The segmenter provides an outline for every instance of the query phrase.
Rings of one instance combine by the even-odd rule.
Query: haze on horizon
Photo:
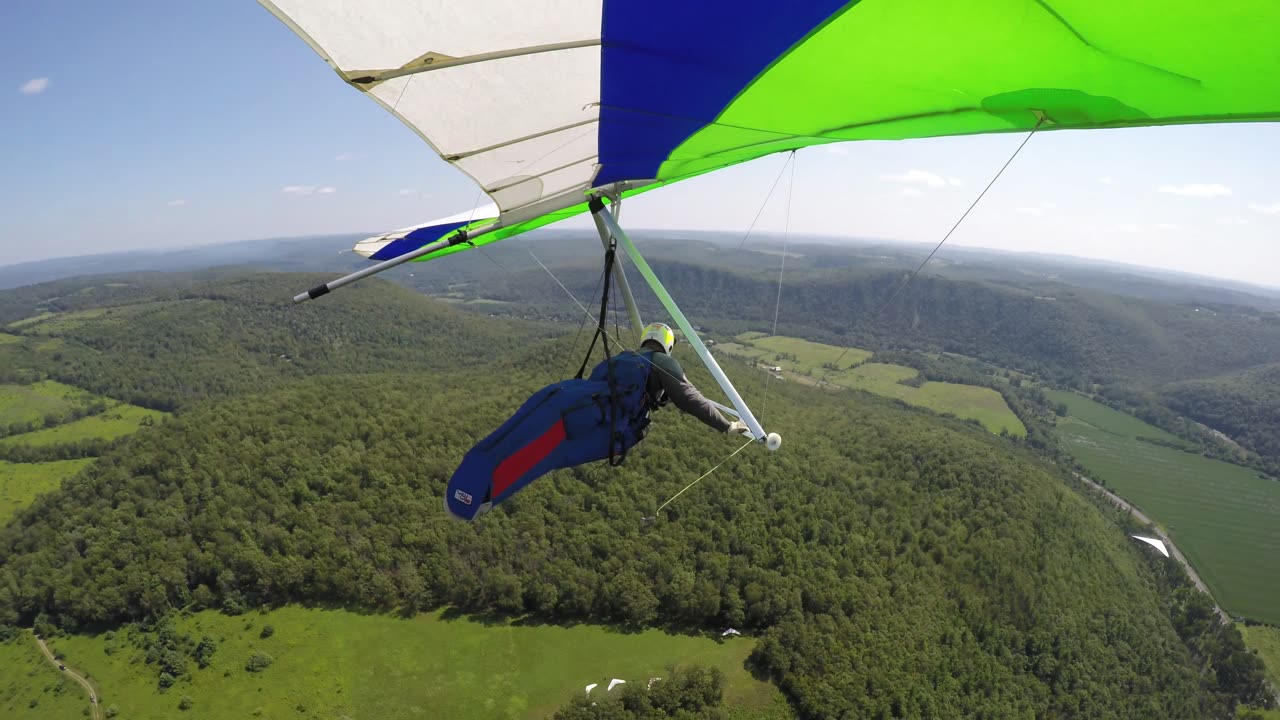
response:
[[[135,249],[163,250],[256,238],[384,231],[463,211],[482,200],[472,182],[439,159],[412,131],[338,80],[318,56],[256,4],[178,7],[147,0],[124,7],[88,5],[74,11],[41,2],[0,7],[0,47],[9,86],[0,88],[0,264]],[[947,244],[1077,256],[1280,287],[1280,183],[1273,162],[1280,154],[1280,124],[1251,123],[1102,131],[1043,132],[1036,135]],[[792,166],[783,154],[712,173],[627,200],[623,224],[636,229],[746,231],[776,180],[778,184],[755,225],[758,231],[937,243],[1026,136],[1010,134],[899,142],[844,143],[799,151]],[[591,227],[579,217],[555,227]]]

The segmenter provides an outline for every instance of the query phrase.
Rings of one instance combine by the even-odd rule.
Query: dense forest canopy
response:
[[[777,455],[747,449],[649,523],[661,501],[728,455],[737,445],[673,411],[663,410],[652,433],[619,470],[593,465],[550,475],[472,526],[452,522],[442,513],[440,494],[458,459],[537,387],[571,374],[577,359],[572,338],[529,343],[535,327],[460,313],[381,283],[369,283],[293,315],[278,291],[307,279],[255,275],[176,289],[178,298],[120,306],[127,314],[54,325],[74,353],[50,374],[123,392],[157,383],[156,399],[178,407],[179,415],[110,449],[87,471],[37,501],[0,532],[0,622],[86,629],[157,617],[178,608],[214,607],[237,613],[262,604],[305,602],[405,611],[449,605],[462,610],[688,629],[739,627],[762,637],[752,664],[779,685],[804,717],[1031,715],[1142,717],[1229,717],[1235,701],[1258,695],[1259,669],[1199,674],[1240,661],[1227,640],[1191,641],[1216,631],[1181,621],[1175,586],[1151,560],[1034,454],[969,424],[936,417],[857,393],[832,393],[788,383],[772,388],[765,423],[789,439]],[[713,385],[692,357],[683,357],[697,384]],[[726,361],[730,374],[749,378],[747,367]]]
[[[1163,388],[1162,395],[1172,409],[1224,433],[1254,451],[1272,458],[1280,459],[1280,364],[1270,364],[1214,378],[1177,383]]]
[[[324,276],[256,274],[204,281],[198,276],[147,276],[114,282],[68,281],[0,293],[0,317],[37,317],[44,312],[53,315],[49,320],[9,328],[9,332],[59,341],[57,352],[34,354],[23,344],[0,346],[12,361],[9,374],[39,372],[48,377],[145,407],[171,411],[194,401],[249,392],[315,374],[424,370],[461,372],[497,352],[509,352],[549,330],[536,322],[479,321],[473,316],[438,303],[422,302],[411,292],[384,282],[363,283],[321,304],[292,306],[289,289],[318,281]]]

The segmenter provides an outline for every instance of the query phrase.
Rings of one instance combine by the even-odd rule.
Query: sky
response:
[[[255,1],[182,3],[136,0],[103,3],[75,0],[3,0],[0,11],[0,265],[47,258],[134,249],[166,249],[255,238],[386,231],[475,207],[479,191],[471,181],[438,158],[411,130],[339,79],[315,53]],[[1280,123],[1255,123],[1099,131],[1038,132],[947,243],[956,245],[1063,254],[1145,265],[1280,287]],[[760,210],[756,230],[938,243],[1026,136],[991,135],[911,141],[846,143],[798,151],[791,166],[786,155],[771,156],[632,198],[624,204],[624,225],[634,228],[745,231]],[[581,217],[564,225],[590,227]]]

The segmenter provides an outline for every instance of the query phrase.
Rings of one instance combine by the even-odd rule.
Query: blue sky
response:
[[[174,3],[151,0],[105,3],[58,0],[4,0],[0,10],[0,264],[113,250],[174,247],[266,237],[387,230],[470,209],[476,201],[475,185],[436,157],[410,130],[340,80],[308,47],[255,2]],[[1037,134],[950,242],[959,245],[1067,254],[1122,261],[1280,286],[1280,123]],[[764,231],[781,231],[791,190],[790,228],[796,232],[937,242],[1023,138],[1006,135],[889,143],[850,143],[799,152],[793,189],[787,172],[757,226]],[[624,221],[629,227],[745,231],[786,159],[777,155],[628,200]]]

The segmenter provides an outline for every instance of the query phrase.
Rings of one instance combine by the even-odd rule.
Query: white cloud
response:
[[[353,159],[356,157],[355,154],[348,152],[344,152],[337,155],[332,158],[336,161],[345,161]]]
[[[281,191],[287,194],[302,195],[325,194],[337,193],[337,188],[330,186],[298,185],[283,186]]]
[[[915,197],[922,196],[924,193],[920,190],[916,188],[912,187],[906,187],[901,189],[900,193],[904,196],[911,197]]]
[[[960,178],[952,176],[947,177],[947,183],[952,186],[957,187],[963,186],[963,182]]]
[[[403,188],[398,191],[398,195],[403,196],[409,196],[415,194],[415,190],[408,188]]]
[[[848,154],[848,148],[842,143],[835,143],[833,144],[829,144],[825,146],[827,154],[843,156]]]
[[[1180,225],[1169,223],[1159,223],[1154,226],[1158,229],[1169,231],[1177,231],[1181,229]]]
[[[882,176],[883,179],[894,182],[912,184],[923,184],[933,187],[943,187],[947,185],[947,180],[941,176],[931,172],[916,169],[912,169],[903,174],[889,175]]]
[[[1102,177],[1098,179],[1100,183],[1109,185],[1114,183],[1113,178],[1109,177]]]
[[[45,77],[39,77],[30,80],[20,86],[19,91],[23,94],[32,95],[41,93],[49,86],[49,78]]]
[[[1050,202],[1041,202],[1039,207],[1046,209],[1053,209],[1057,207],[1056,203]]]
[[[1229,196],[1233,193],[1229,187],[1216,183],[1211,184],[1197,183],[1193,183],[1179,186],[1167,184],[1158,187],[1159,192],[1181,196],[1207,198]]]
[[[167,205],[174,207],[178,207],[187,205],[189,200],[180,198],[168,201]]]
[[[1255,203],[1248,205],[1249,209],[1260,214],[1273,215],[1280,214],[1280,201],[1269,205],[1266,205]]]
[[[1238,217],[1224,217],[1217,220],[1218,224],[1225,225],[1243,225],[1248,224],[1248,220]]]
[[[1131,233],[1139,233],[1143,231],[1140,225],[1132,223],[1122,223],[1115,227],[1116,231]]]

